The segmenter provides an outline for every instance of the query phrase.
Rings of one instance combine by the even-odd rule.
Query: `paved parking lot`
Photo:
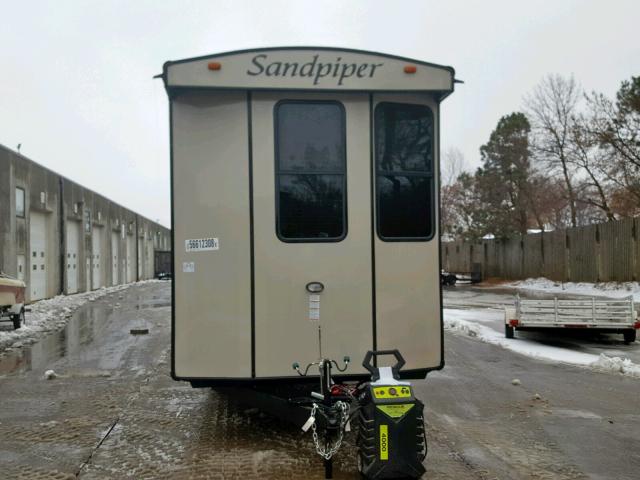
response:
[[[293,478],[324,478],[320,459],[314,453],[310,436],[276,419],[246,408],[235,398],[229,398],[208,389],[194,390],[187,384],[175,382],[169,378],[170,283],[151,283],[132,287],[81,307],[63,330],[18,351],[6,352],[0,359],[0,458],[3,478]],[[636,478],[640,468],[640,419],[639,380],[618,375],[598,373],[581,368],[535,360],[464,336],[446,334],[446,368],[415,384],[427,407],[429,449],[426,479]],[[335,478],[357,478],[352,435],[336,457]],[[149,335],[130,335],[133,326],[149,327]],[[58,378],[44,380],[44,370],[54,369]],[[511,385],[516,377],[522,384]]]

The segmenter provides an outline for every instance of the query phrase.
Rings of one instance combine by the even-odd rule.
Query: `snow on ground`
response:
[[[511,287],[520,290],[527,290],[542,291],[552,293],[565,293],[594,296],[602,296],[614,298],[625,298],[633,295],[634,302],[640,302],[640,283],[636,282],[620,282],[592,283],[556,282],[542,277],[540,278],[531,278],[521,281],[517,281],[501,285],[505,287]]]
[[[110,287],[103,287],[95,291],[65,296],[61,295],[48,299],[35,302],[26,307],[32,310],[26,312],[26,323],[19,330],[14,330],[11,322],[0,321],[0,352],[8,347],[18,348],[24,345],[35,343],[42,334],[60,329],[65,325],[75,310],[86,303],[102,297],[128,288],[133,285],[138,285],[149,282],[154,282],[159,280],[148,280],[135,283],[126,284]]]
[[[490,322],[503,321],[503,311],[490,309],[482,310],[468,310],[444,309],[444,323],[447,330],[462,334],[508,349],[517,353],[540,359],[592,368],[596,370],[621,373],[627,375],[640,378],[640,365],[632,363],[629,359],[623,359],[619,357],[612,357],[605,354],[598,355],[573,351],[569,349],[545,345],[534,341],[521,338],[511,339],[505,338],[504,333],[495,330],[486,324]]]

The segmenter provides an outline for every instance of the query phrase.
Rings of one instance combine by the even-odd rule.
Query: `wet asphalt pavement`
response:
[[[0,356],[0,478],[241,478],[290,479],[323,478],[321,462],[314,452],[310,436],[276,419],[247,409],[236,400],[206,389],[197,390],[169,378],[170,308],[170,283],[148,283],[108,296],[80,308],[63,331],[47,336],[35,344]],[[428,479],[635,479],[640,477],[640,380],[619,375],[598,373],[586,369],[537,361],[473,339],[445,334],[447,368],[414,385],[426,405],[429,447],[426,464]],[[335,478],[357,478],[352,435],[348,437],[347,444],[336,456]],[[149,335],[130,335],[130,328],[149,328]],[[43,374],[46,369],[55,370],[59,378],[45,381]],[[516,377],[522,383],[516,387],[510,382]]]

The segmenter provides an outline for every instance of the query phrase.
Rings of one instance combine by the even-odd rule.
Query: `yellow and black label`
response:
[[[376,407],[387,415],[392,418],[399,418],[405,415],[415,404],[390,404],[388,405],[376,405]]]
[[[373,393],[375,398],[382,399],[405,398],[411,397],[411,387],[398,385],[399,386],[385,386],[373,387]]]
[[[380,455],[380,460],[388,460],[389,449],[388,426],[381,423],[380,428],[380,432],[379,436],[380,442],[380,449],[379,447]]]

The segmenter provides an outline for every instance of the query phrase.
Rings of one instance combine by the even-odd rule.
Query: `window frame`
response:
[[[87,233],[91,233],[92,229],[92,222],[91,213],[90,209],[85,208],[83,212],[83,224],[84,232]]]
[[[373,170],[374,180],[376,213],[375,217],[376,229],[376,234],[381,241],[388,242],[430,242],[436,235],[436,223],[435,219],[436,211],[436,177],[435,173],[437,160],[436,156],[435,115],[433,109],[428,105],[421,103],[409,103],[393,101],[380,101],[375,106],[372,113],[371,143],[373,152]],[[377,133],[376,113],[379,107],[389,105],[408,107],[417,107],[426,109],[431,121],[430,129],[431,137],[431,146],[432,162],[429,169],[424,171],[406,170],[392,171],[387,171],[379,169],[378,154],[376,149],[377,141]],[[382,234],[380,220],[381,189],[379,183],[379,177],[382,176],[418,177],[427,179],[430,190],[428,197],[430,203],[429,208],[431,214],[429,223],[430,231],[430,235],[415,237],[411,236],[395,237],[387,237]]]
[[[14,197],[15,201],[16,199],[15,212],[15,216],[19,218],[25,218],[26,216],[26,191],[24,188],[16,186],[15,188]],[[21,215],[18,211],[17,199],[15,196],[19,190],[22,194],[22,212]]]
[[[275,204],[275,232],[278,239],[285,243],[335,243],[340,242],[346,238],[348,233],[347,176],[348,171],[347,158],[346,111],[343,103],[337,100],[299,99],[281,99],[274,104],[273,113],[274,137],[274,170]],[[341,137],[343,146],[342,165],[342,171],[330,170],[284,170],[280,169],[279,123],[278,118],[280,106],[288,104],[334,105],[339,107],[342,122]],[[342,175],[342,219],[343,225],[342,234],[337,237],[312,237],[290,238],[284,236],[281,232],[280,209],[280,179],[281,175]]]

